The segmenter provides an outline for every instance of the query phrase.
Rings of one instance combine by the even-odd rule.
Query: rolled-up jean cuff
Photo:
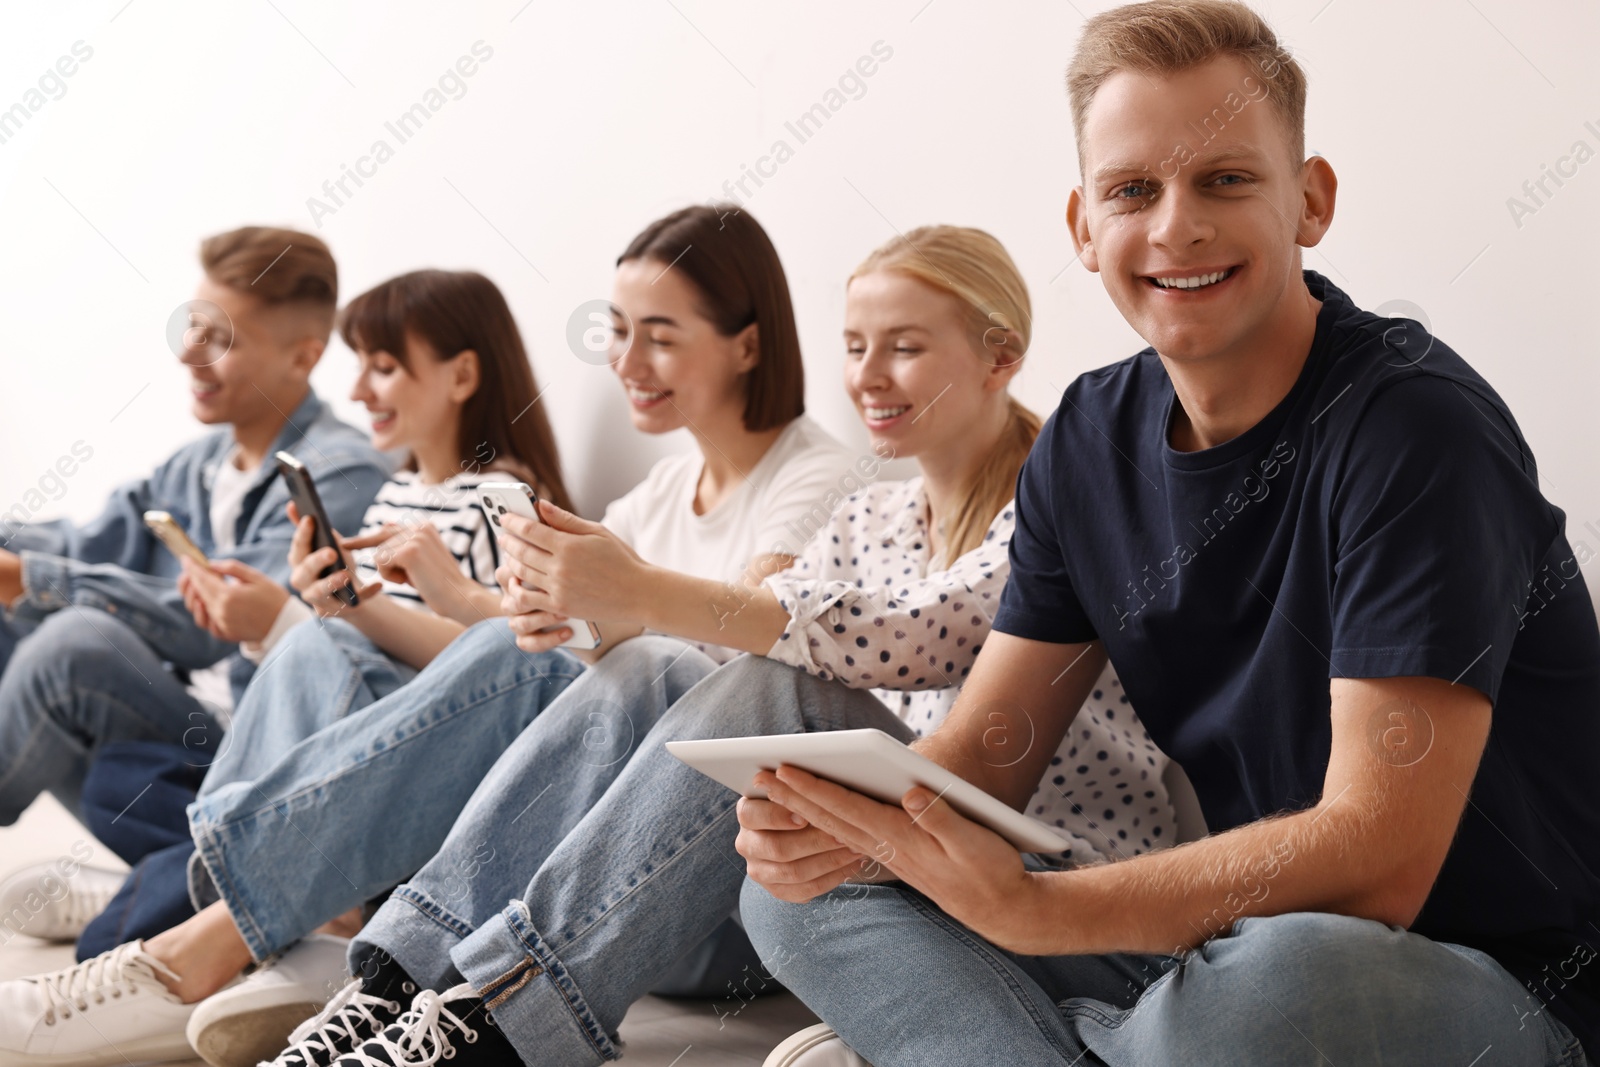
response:
[[[500,1028],[526,1062],[558,1064],[569,1067],[618,1059],[621,1053],[589,1007],[572,977],[532,924],[524,901],[514,899],[504,911],[490,919],[454,949],[451,960],[478,992]]]
[[[458,983],[462,977],[454,968],[451,956],[454,949],[473,932],[472,927],[446,907],[411,885],[403,885],[395,890],[352,941],[349,962],[354,969],[372,949],[381,951],[396,961],[421,987],[442,990]]]
[[[213,833],[194,817],[195,804],[190,807],[190,827],[196,850],[190,861],[189,878],[191,900],[198,910],[213,901],[205,898],[211,894],[224,902],[253,960],[259,964],[288,944],[273,944],[270,934],[260,926],[247,904],[238,884],[230,875],[219,834]],[[220,835],[237,835],[237,826],[220,830]],[[202,867],[201,873],[196,873],[197,863]]]

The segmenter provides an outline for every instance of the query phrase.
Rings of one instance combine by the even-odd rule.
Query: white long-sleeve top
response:
[[[1008,548],[1014,526],[1014,508],[1009,502],[993,520],[981,544],[942,569],[932,571],[922,478],[874,484],[843,502],[789,568],[765,580],[792,619],[767,655],[825,679],[836,679],[854,688],[871,688],[920,736],[933,731],[949,712],[988,634],[1009,570]],[[1169,760],[1148,737],[1109,662],[1064,738],[1026,812],[1071,834],[1076,839],[1064,855],[1075,861],[1125,857],[1173,843],[1176,820],[1161,778]],[[1001,716],[986,742],[998,766],[1017,761],[1032,741],[1033,723],[1025,716]]]

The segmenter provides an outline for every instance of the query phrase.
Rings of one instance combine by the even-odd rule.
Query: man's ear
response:
[[[324,352],[327,344],[327,338],[307,334],[294,343],[292,350],[291,363],[296,372],[308,379]]]
[[[753,322],[738,333],[734,339],[737,349],[737,359],[738,369],[741,373],[753,370],[760,362],[760,347],[759,324]]]
[[[481,366],[477,352],[473,349],[466,349],[456,354],[450,361],[450,399],[457,403],[463,403],[477,392],[481,381]]]
[[[1334,215],[1338,181],[1331,166],[1322,156],[1314,155],[1306,160],[1301,168],[1302,188],[1302,206],[1296,229],[1296,243],[1303,247],[1315,247],[1325,235],[1331,225]]]
[[[1095,251],[1088,223],[1087,207],[1082,188],[1078,186],[1070,193],[1066,213],[1066,220],[1078,257],[1086,268],[1094,273],[1099,271],[1097,255]]]

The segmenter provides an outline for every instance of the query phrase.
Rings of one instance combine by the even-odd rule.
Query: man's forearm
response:
[[[12,605],[12,610],[34,622],[69,605],[101,609],[118,614],[123,621],[134,628],[157,655],[179,667],[192,670],[210,666],[237,650],[237,644],[219,639],[194,623],[173,580],[130,570],[115,564],[95,564],[29,551],[22,558],[24,596]]]
[[[1386,840],[1353,790],[1324,805],[1289,815],[1263,820],[1175,848],[1107,864],[1033,875],[1034,901],[1017,929],[1033,931],[1031,944],[1005,946],[1038,955],[1124,952],[1178,954],[1230,929],[1237,918],[1303,911],[1333,912],[1402,925],[1411,920],[1385,891],[1398,869],[1403,848]]]

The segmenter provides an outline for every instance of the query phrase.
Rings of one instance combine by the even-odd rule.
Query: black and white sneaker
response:
[[[523,1067],[523,1061],[484,1007],[476,990],[465,982],[442,993],[431,990],[420,991],[408,1011],[395,1022],[336,1061],[339,1067],[424,1067],[464,1056],[467,1062],[482,1067]]]
[[[402,1015],[403,1004],[396,994],[414,995],[418,987],[396,966],[392,964],[374,977],[352,979],[318,1014],[307,1020],[289,1035],[287,1047],[271,1062],[272,1067],[328,1067],[366,1041],[379,1035]]]

